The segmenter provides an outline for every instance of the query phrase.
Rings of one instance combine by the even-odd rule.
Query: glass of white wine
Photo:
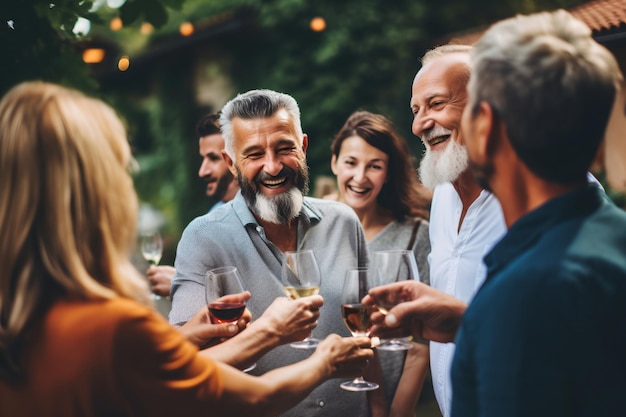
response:
[[[344,323],[351,333],[353,337],[365,336],[369,336],[370,331],[372,324],[370,316],[372,312],[376,307],[372,306],[367,306],[361,303],[362,298],[368,294],[369,286],[369,276],[370,270],[366,268],[356,268],[354,269],[349,269],[346,274],[342,291],[341,304],[341,312]],[[373,382],[367,381],[361,376],[351,381],[345,382],[340,385],[342,389],[350,391],[368,391],[378,389],[379,385]]]
[[[158,265],[161,259],[163,250],[163,245],[161,236],[158,231],[151,231],[149,232],[144,232],[140,234],[140,250],[143,257],[150,265]],[[158,295],[152,294],[152,298],[156,300],[162,298]]]
[[[319,294],[321,282],[321,276],[318,264],[312,250],[302,250],[298,251],[285,251],[281,274],[281,281],[288,297],[293,300],[303,297]],[[301,341],[292,343],[289,345],[295,348],[306,349],[316,348],[320,341],[309,336]]]
[[[374,287],[404,280],[419,280],[419,275],[415,258],[413,251],[407,250],[387,250],[383,251],[376,251],[373,255],[372,264],[374,271],[372,278],[372,287]],[[390,309],[397,304],[406,300],[390,294],[388,298],[376,298],[376,306],[382,314],[387,315]],[[396,339],[383,340],[377,349],[394,351],[411,349],[412,345],[400,339]]]

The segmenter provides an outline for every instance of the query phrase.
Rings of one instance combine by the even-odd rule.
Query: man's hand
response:
[[[363,300],[365,305],[376,305],[376,300],[393,299],[409,300],[398,304],[392,308],[386,316],[377,311],[372,314],[372,319],[375,324],[371,331],[371,335],[383,338],[401,337],[411,335],[418,339],[426,339],[444,343],[454,341],[462,317],[467,307],[465,303],[449,295],[417,281],[402,281],[395,283],[373,288]]]
[[[154,294],[165,297],[170,295],[170,292],[172,279],[176,271],[172,266],[165,266],[167,265],[157,266],[151,265],[146,272],[146,276],[150,285],[150,289]]]
[[[277,298],[253,324],[256,330],[265,330],[268,334],[277,338],[279,344],[283,344],[301,340],[308,336],[313,328],[317,327],[317,321],[320,314],[319,310],[323,304],[323,299],[320,295],[315,295],[294,300],[290,300],[284,297]]]

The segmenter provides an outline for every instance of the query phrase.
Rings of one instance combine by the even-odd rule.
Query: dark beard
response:
[[[222,177],[217,181],[216,189],[213,196],[216,200],[221,201],[224,197],[232,180],[234,179],[234,175],[230,171],[226,171]]]

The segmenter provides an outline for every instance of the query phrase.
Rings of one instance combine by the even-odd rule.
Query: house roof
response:
[[[569,10],[571,14],[585,23],[591,28],[594,33],[617,29],[622,29],[626,30],[626,0],[596,0],[575,7]]]
[[[574,16],[589,26],[592,30],[594,37],[617,33],[626,33],[626,0],[594,0],[569,9],[569,12]],[[452,37],[451,41],[454,43],[469,44],[475,43],[482,35],[486,29],[476,31],[472,31]]]

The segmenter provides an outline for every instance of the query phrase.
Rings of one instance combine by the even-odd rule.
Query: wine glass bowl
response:
[[[236,322],[240,319],[244,312],[246,307],[246,302],[219,301],[221,297],[228,295],[237,294],[244,292],[241,278],[236,267],[232,266],[225,266],[209,270],[206,275],[205,296],[210,319],[213,324],[219,324]],[[242,371],[247,372],[252,370],[256,367],[256,363],[254,363]],[[220,298],[215,299],[215,294],[219,294]]]
[[[161,259],[163,251],[163,245],[161,236],[158,231],[148,231],[140,233],[139,240],[139,248],[144,259],[151,265],[157,266]],[[160,300],[162,296],[152,293],[151,294],[152,300]]]
[[[353,337],[365,336],[369,336],[372,323],[370,316],[375,307],[362,304],[361,300],[368,293],[369,287],[368,276],[370,272],[367,268],[357,268],[355,269],[349,269],[346,273],[342,291],[341,302],[341,310],[344,323],[351,333]],[[369,391],[379,388],[378,384],[363,379],[363,377],[357,377],[354,380],[342,383],[340,388],[350,391]]]
[[[415,257],[413,252],[409,250],[388,250],[374,252],[372,263],[374,271],[371,282],[372,287],[375,287],[405,280],[419,280],[419,274]],[[406,301],[398,292],[384,296],[375,298],[375,303],[377,308],[383,315],[387,315],[390,309],[401,302]],[[379,350],[390,350],[394,351],[411,349],[412,345],[400,339],[384,340],[378,347]]]
[[[152,265],[158,265],[161,259],[163,250],[163,246],[162,239],[158,230],[153,232],[147,232],[141,233],[140,238],[140,247],[141,253],[143,257],[146,261]]]
[[[241,293],[244,291],[239,274],[236,267],[230,266],[226,266],[213,269],[207,272],[206,294],[208,310],[212,323],[217,324],[236,322],[244,313],[246,306],[246,302],[230,302],[214,300],[210,299],[216,294],[220,294],[222,296]]]
[[[312,250],[302,250],[298,251],[289,251],[285,252],[281,272],[281,282],[288,298],[293,300],[308,296],[315,295],[319,293],[321,282],[321,275],[317,261]],[[289,344],[292,348],[309,349],[315,348],[320,341],[309,336],[301,341]]]

